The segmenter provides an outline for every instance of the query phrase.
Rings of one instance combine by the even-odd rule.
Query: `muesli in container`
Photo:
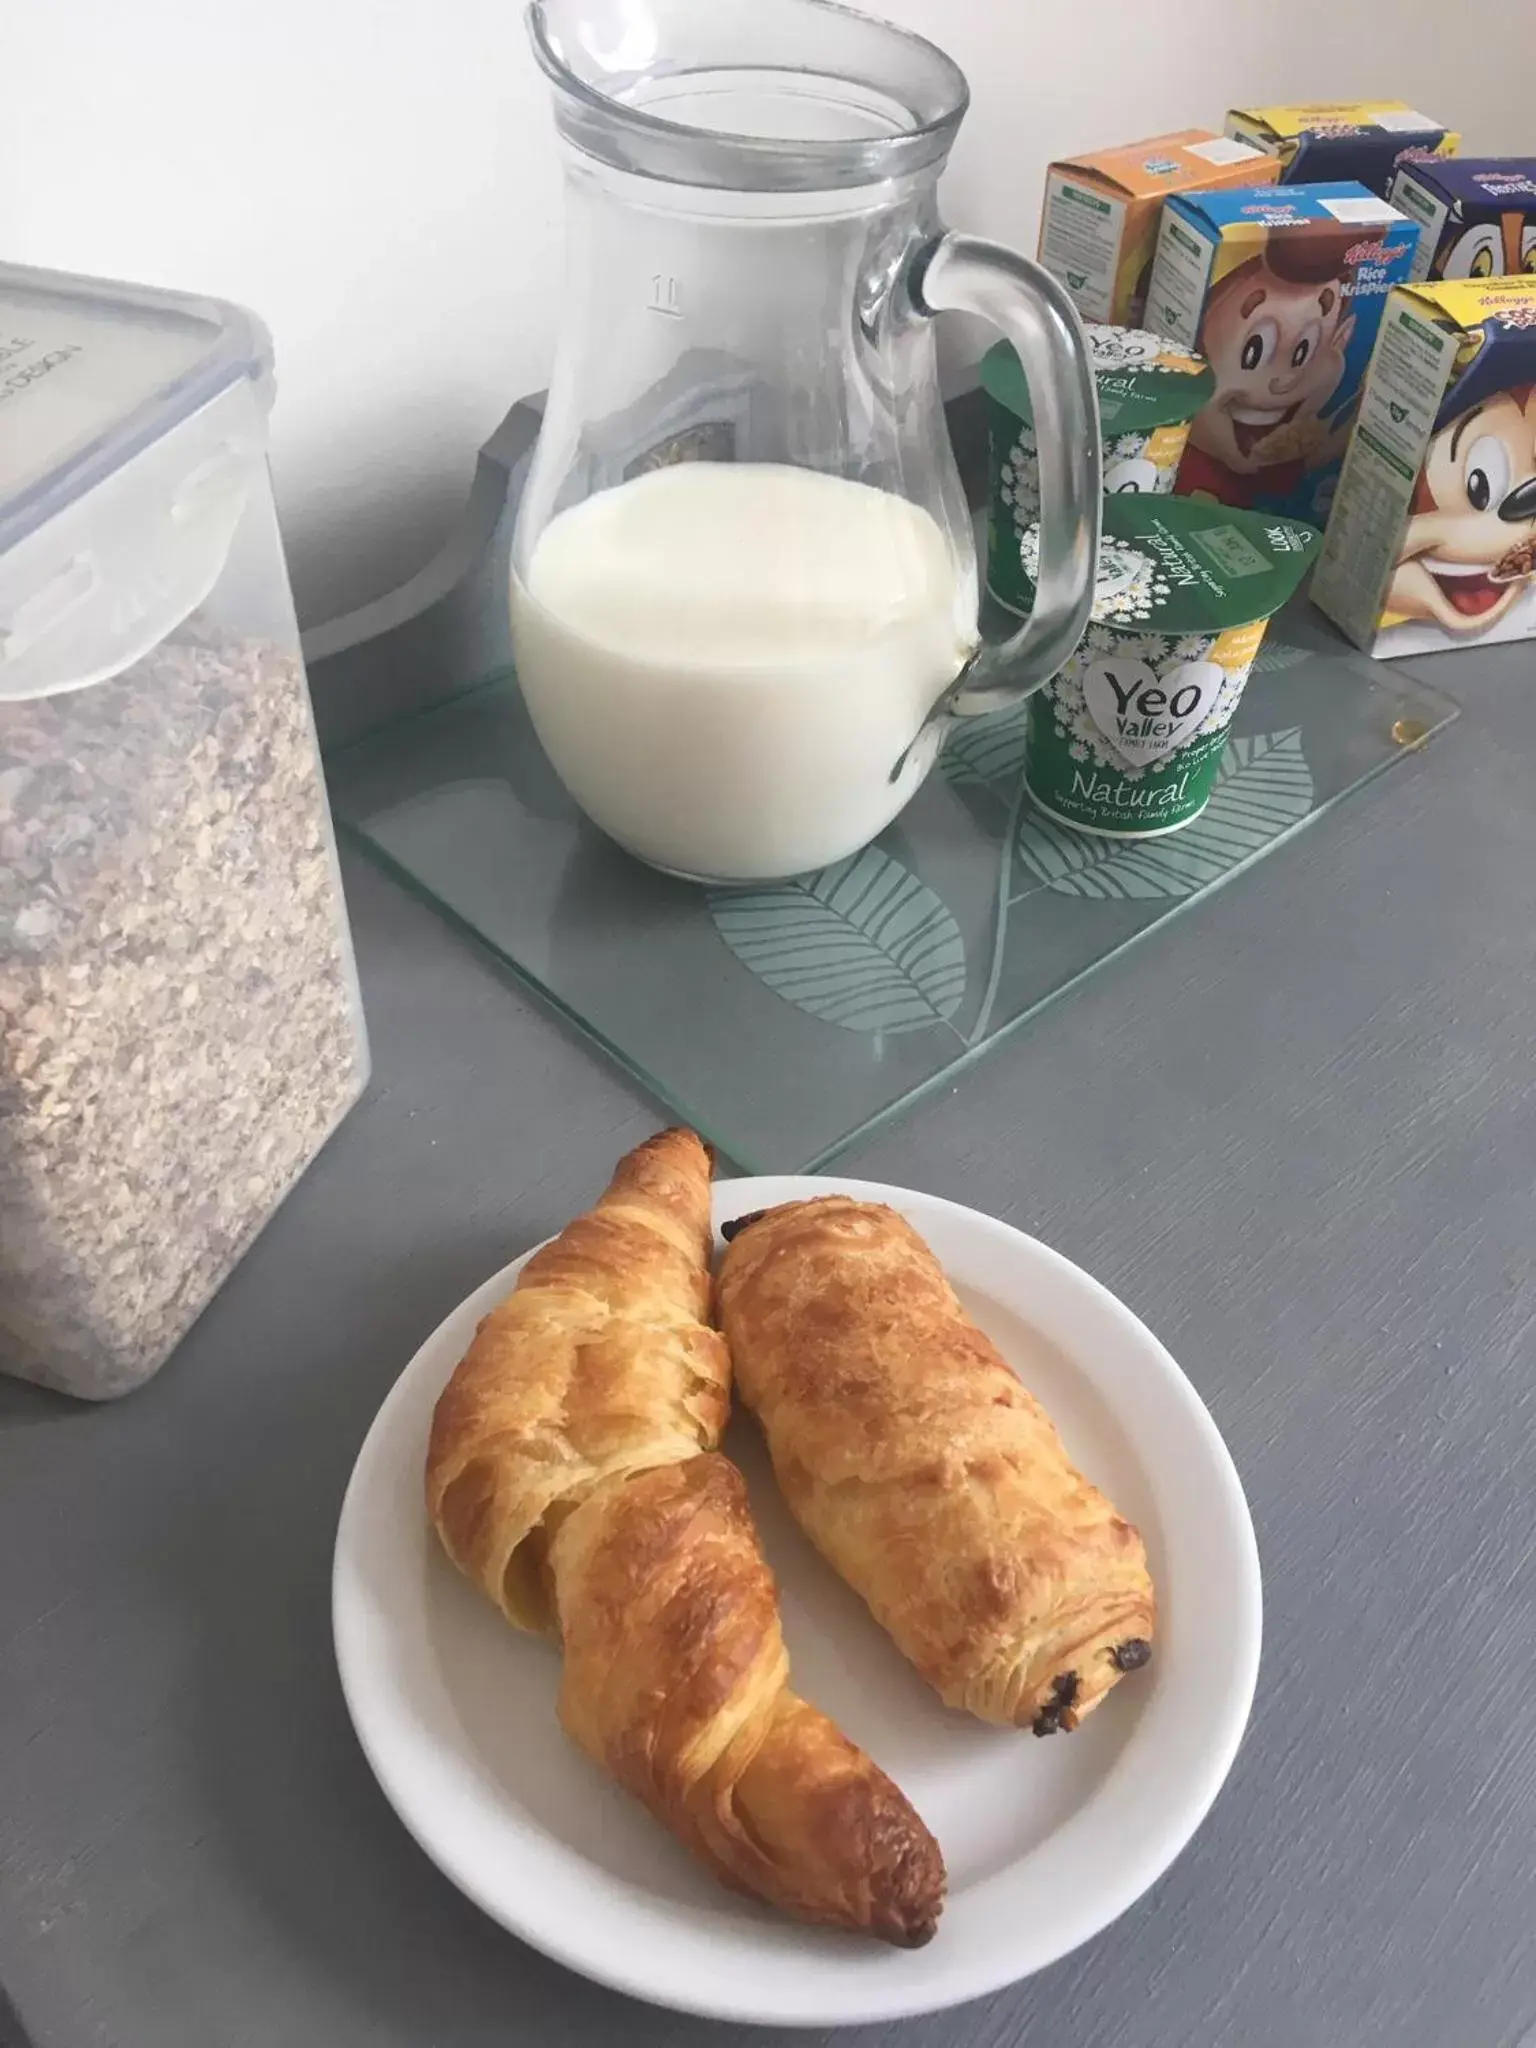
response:
[[[369,1064],[353,956],[299,641],[265,460],[271,370],[265,332],[234,306],[0,265],[0,1370],[91,1399],[124,1393],[162,1364],[363,1088]]]

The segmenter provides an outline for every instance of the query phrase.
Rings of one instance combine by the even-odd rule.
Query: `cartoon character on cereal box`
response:
[[[1345,403],[1342,418],[1329,416],[1347,373],[1347,356],[1355,325],[1352,303],[1360,230],[1332,226],[1271,236],[1262,253],[1242,263],[1214,286],[1207,301],[1198,344],[1216,373],[1216,393],[1195,420],[1177,485],[1182,495],[1208,495],[1226,503],[1249,506],[1286,497],[1299,488],[1305,473],[1338,459],[1347,443],[1352,407]]]
[[[1497,275],[1536,274],[1536,223],[1527,212],[1516,210],[1467,225],[1459,222],[1446,229],[1428,271],[1431,277],[1445,280],[1482,279]]]
[[[1389,652],[1395,639],[1411,640],[1414,648],[1461,645],[1507,621],[1518,606],[1531,614],[1529,630],[1536,633],[1536,381],[1504,386],[1510,367],[1482,331],[1484,345],[1448,388],[1415,487],[1409,516],[1385,600],[1383,622]]]

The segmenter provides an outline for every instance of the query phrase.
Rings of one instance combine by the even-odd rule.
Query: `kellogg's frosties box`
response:
[[[1536,636],[1536,276],[1508,276],[1422,284],[1398,290],[1390,297],[1363,393],[1357,430],[1346,460],[1313,586],[1313,598],[1355,644],[1378,656],[1415,655]]]
[[[1421,224],[1421,238],[1412,280],[1479,279],[1508,274],[1536,274],[1536,158],[1465,158],[1401,165],[1394,178],[1390,201]]]
[[[1387,293],[1409,277],[1419,231],[1414,223],[1356,182],[1177,196],[1166,205],[1148,294],[1147,323],[1207,357],[1216,380],[1214,395],[1194,420],[1176,491],[1325,524]]]
[[[1227,116],[1227,135],[1261,149],[1278,160],[1281,183],[1353,180],[1381,196],[1389,196],[1388,188],[1396,168],[1405,161],[1455,155],[1461,137],[1399,99],[1234,109]]]
[[[1048,168],[1041,220],[1039,262],[1065,285],[1085,320],[1139,327],[1163,201],[1170,193],[1262,184],[1278,176],[1280,164],[1255,146],[1196,127],[1058,162]]]

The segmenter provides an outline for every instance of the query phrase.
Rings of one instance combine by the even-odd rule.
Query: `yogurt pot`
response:
[[[1096,596],[1088,632],[1068,664],[1028,701],[1024,779],[1030,799],[1046,816],[1080,831],[1111,837],[1148,837],[1176,831],[1200,816],[1216,782],[1229,728],[1270,619],[1293,595],[1321,543],[1316,528],[1287,518],[1235,510],[1202,500],[1127,495],[1107,497]],[[1027,592],[1039,558],[1038,527],[1023,535],[1020,563]]]
[[[1143,330],[1087,322],[1085,332],[1093,360],[1101,426],[1105,493],[1171,494],[1192,422],[1214,391],[1214,377],[1205,360],[1171,339]],[[988,592],[1015,612],[1029,608],[1018,552],[1022,536],[1039,519],[1040,493],[1033,413],[1023,372],[1012,346],[1004,341],[989,350],[981,365],[981,380],[988,397],[990,469]]]

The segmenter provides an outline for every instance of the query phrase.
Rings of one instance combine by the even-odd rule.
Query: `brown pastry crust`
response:
[[[728,1413],[730,1366],[724,1340],[706,1324],[711,1231],[709,1154],[693,1132],[669,1129],[624,1157],[595,1208],[576,1219],[529,1261],[512,1293],[487,1316],[436,1406],[427,1459],[427,1506],[450,1557],[520,1627],[550,1633],[555,1621],[543,1561],[552,1522],[607,1478],[694,1456],[717,1443]]]
[[[717,1300],[741,1392],[763,1423],[779,1482],[801,1525],[945,1701],[991,1722],[1032,1727],[1041,1735],[1075,1727],[1125,1673],[1147,1663],[1155,1625],[1154,1595],[1139,1534],[1070,1463],[1053,1423],[964,1311],[930,1250],[904,1220],[888,1208],[833,1196],[768,1211],[730,1242],[718,1275]]]
[[[512,1295],[485,1319],[436,1405],[427,1458],[427,1508],[449,1555],[516,1625],[560,1636],[565,1657],[559,1712],[570,1736],[725,1880],[802,1918],[913,1946],[931,1936],[944,1892],[943,1862],[932,1836],[892,1782],[826,1718],[790,1691],[774,1581],[758,1547],[742,1479],[714,1447],[729,1408],[729,1358],[722,1338],[705,1324],[711,1247],[709,1154],[692,1132],[667,1131],[625,1158],[601,1201],[528,1262]]]
[[[901,1946],[918,1946],[933,1935],[946,1882],[939,1848],[895,1785],[820,1712],[790,1691],[775,1585],[757,1544],[744,1483],[729,1460],[717,1454],[651,1470],[599,1490],[564,1521],[551,1551],[565,1657],[559,1712],[570,1736],[727,1881],[801,1919],[868,1932]]]

